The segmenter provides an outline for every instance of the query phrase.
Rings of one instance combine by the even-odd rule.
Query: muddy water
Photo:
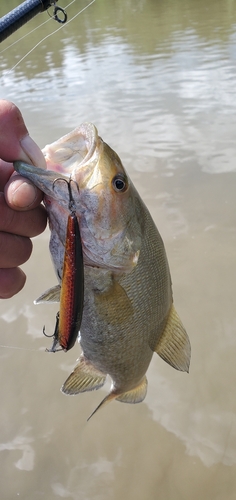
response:
[[[46,354],[45,349],[51,342],[41,334],[44,323],[48,332],[53,330],[56,310],[54,306],[33,306],[33,299],[56,282],[48,250],[48,231],[34,240],[34,253],[24,268],[29,276],[24,290],[13,299],[0,302],[0,402],[0,442],[1,498],[47,499],[120,500],[155,500],[234,499],[236,486],[236,333],[235,300],[236,264],[235,258],[236,234],[235,196],[236,168],[235,124],[236,120],[236,3],[229,0],[188,1],[130,0],[126,2],[97,0],[90,8],[42,43],[15,68],[8,72],[36,43],[59,27],[51,19],[39,29],[10,47],[12,43],[49,18],[43,13],[1,45],[0,63],[1,69],[1,96],[14,101],[21,109],[33,137],[42,147],[84,121],[93,121],[105,141],[117,151],[149,208],[164,239],[172,273],[175,303],[191,338],[192,358],[190,375],[178,373],[154,355],[148,374],[149,385],[147,398],[141,405],[127,405],[113,402],[86,424],[86,419],[108,389],[67,398],[59,390],[79,354],[79,345],[68,353]],[[87,3],[83,0],[67,8],[69,20]],[[0,14],[4,14],[17,3],[1,1]]]

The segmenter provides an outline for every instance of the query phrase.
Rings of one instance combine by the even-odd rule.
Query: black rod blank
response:
[[[52,0],[26,0],[10,12],[1,18],[0,19],[0,42],[4,41],[5,39],[31,19],[37,14],[46,10],[53,3]]]

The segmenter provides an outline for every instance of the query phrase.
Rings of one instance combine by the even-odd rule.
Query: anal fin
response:
[[[173,305],[172,305],[164,331],[156,346],[155,351],[161,358],[177,370],[189,372],[189,368],[191,355],[191,347],[190,343],[189,338],[183,325]]]
[[[74,395],[88,391],[96,390],[103,386],[106,379],[106,375],[97,369],[82,355],[79,362],[76,366],[63,385],[61,389],[62,392],[69,395]]]
[[[138,386],[131,390],[123,393],[117,397],[116,396],[116,400],[121,402],[133,404],[139,403],[143,401],[147,393],[147,379],[145,375],[144,377]]]
[[[99,409],[110,401],[114,399],[121,402],[135,404],[143,401],[146,395],[147,391],[147,380],[146,376],[144,376],[139,385],[135,387],[135,388],[121,394],[117,395],[117,391],[113,390],[107,395],[95,409],[88,418],[87,421],[96,413]]]

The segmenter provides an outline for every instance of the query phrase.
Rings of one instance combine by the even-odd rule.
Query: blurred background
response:
[[[108,390],[109,386],[97,391],[68,398],[60,392],[60,387],[74,366],[80,352],[77,344],[69,353],[45,354],[52,341],[43,336],[42,329],[45,324],[48,333],[53,332],[57,307],[53,305],[34,305],[33,300],[57,282],[48,250],[49,231],[34,240],[34,251],[29,262],[23,266],[28,278],[23,291],[10,300],[0,301],[0,441],[1,497],[5,500],[20,498],[27,500],[47,499],[102,500],[197,500],[204,497],[210,500],[235,500],[236,474],[236,372],[235,367],[236,345],[235,289],[236,199],[235,195],[236,155],[236,4],[235,0],[130,0],[97,0],[76,18],[72,18],[90,2],[77,0],[67,7],[67,0],[59,0],[58,5],[67,9],[68,21],[62,28],[45,13],[40,14],[0,45],[0,96],[16,103],[21,110],[32,137],[41,147],[57,139],[86,120],[96,124],[100,136],[117,152],[149,209],[165,242],[172,276],[175,305],[188,332],[192,346],[192,359],[189,375],[175,371],[155,355],[148,371],[148,395],[141,405],[128,405],[112,402],[87,423],[86,419]],[[0,17],[19,4],[12,0],[0,0]]]

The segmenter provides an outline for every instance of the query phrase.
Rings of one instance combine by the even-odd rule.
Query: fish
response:
[[[77,364],[60,389],[64,394],[73,395],[101,388],[109,375],[111,382],[110,391],[88,418],[108,402],[114,400],[127,403],[138,403],[144,400],[147,392],[147,370],[155,352],[165,361],[177,370],[189,372],[191,353],[190,340],[174,306],[170,270],[163,241],[149,211],[127,173],[117,153],[104,142],[93,124],[85,123],[43,149],[48,169],[46,170],[20,162],[13,163],[17,172],[29,179],[44,192],[44,202],[49,216],[50,240],[50,250],[59,284],[42,295],[39,301],[53,301],[59,298],[66,235],[67,209],[66,183],[54,181],[57,177],[74,180],[71,186],[81,236],[84,268],[84,297],[82,321],[78,335],[81,351]]]

